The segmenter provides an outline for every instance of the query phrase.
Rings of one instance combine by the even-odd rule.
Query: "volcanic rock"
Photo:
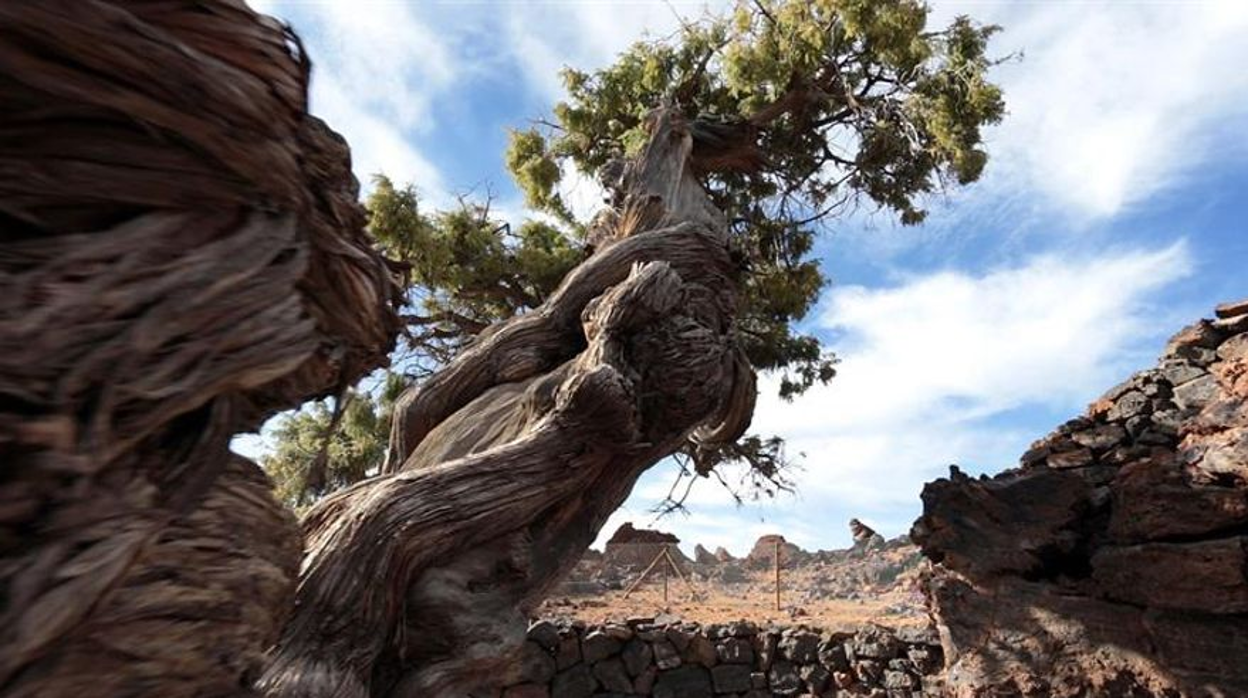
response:
[[[928,483],[923,492],[924,511],[911,536],[935,564],[925,588],[947,660],[946,688],[956,698],[1008,695],[1072,698],[1076,696],[1248,696],[1248,545],[1248,335],[1235,324],[1248,317],[1248,300],[1219,306],[1217,321],[1205,320],[1183,329],[1169,341],[1157,369],[1142,371],[1105,394],[1087,412],[1036,443],[1023,458],[1025,466],[982,481],[959,476]],[[890,666],[884,682],[899,689],[905,681]]]
[[[678,546],[679,539],[673,534],[650,529],[637,529],[629,521],[620,526],[606,543],[601,566],[604,570],[612,568],[633,571],[646,568],[665,550],[671,555],[677,564],[686,564],[690,562],[681,552]]]
[[[876,531],[856,518],[852,518],[849,523],[854,543],[854,548],[860,550],[877,548],[882,546],[885,542],[883,537],[879,535]]]
[[[758,539],[745,559],[745,564],[749,567],[755,569],[768,568],[774,566],[777,546],[779,544],[781,568],[791,567],[806,559],[808,554],[798,546],[787,542],[783,536],[778,534],[768,534],[762,536]]]

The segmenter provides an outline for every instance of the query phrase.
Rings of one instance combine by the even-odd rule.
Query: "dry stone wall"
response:
[[[700,626],[695,624],[657,624],[647,618],[593,627],[577,623],[535,622],[529,629],[513,683],[502,691],[501,698],[570,698],[648,696],[659,698],[769,698],[773,696],[927,698],[943,695],[937,675],[944,664],[938,639],[932,631],[894,630],[872,625],[853,633],[822,632],[802,626],[787,628],[760,628],[748,622]]]
[[[1139,373],[1105,393],[1083,415],[1067,422],[1023,454],[1020,467],[991,478],[973,479],[954,470],[950,478],[929,483],[923,492],[924,511],[911,536],[937,564],[928,584],[928,596],[949,662],[948,684],[954,696],[1248,696],[1248,524],[1248,301],[1219,306],[1216,319],[1200,321],[1173,336],[1156,367]]]

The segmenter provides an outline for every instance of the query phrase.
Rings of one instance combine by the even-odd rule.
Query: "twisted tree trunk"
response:
[[[618,209],[597,250],[540,309],[494,328],[403,402],[386,473],[325,500],[303,523],[306,553],[290,622],[286,618],[299,550],[298,532],[255,465],[228,452],[228,440],[274,413],[347,386],[384,361],[397,329],[398,288],[366,237],[345,145],[306,111],[308,63],[292,33],[232,0],[50,1],[0,4],[0,453],[0,692],[7,696],[231,696],[260,690],[282,696],[464,695],[484,680],[506,680],[507,648],[519,645],[527,612],[581,554],[642,473],[692,436],[710,444],[734,440],[746,427],[755,399],[753,373],[734,341],[735,291],[725,223],[693,176],[689,127],[673,110],[655,110],[648,148],[628,169]]]
[[[367,696],[466,695],[470,690],[505,678],[509,650],[519,647],[526,615],[593,540],[604,521],[627,496],[638,476],[693,435],[714,442],[736,439],[747,426],[754,400],[754,375],[734,341],[735,294],[724,218],[711,206],[688,164],[693,139],[677,113],[661,108],[652,115],[649,146],[630,167],[610,241],[571,274],[543,307],[492,329],[442,371],[402,398],[387,473],[326,499],[305,520],[308,550],[294,614],[262,685],[274,696]]]
[[[397,285],[367,239],[345,143],[306,111],[308,65],[293,34],[234,1],[42,1],[0,3],[0,464],[0,694],[7,696],[210,696],[248,693],[285,616],[301,550],[294,518],[273,500],[268,481],[254,464],[229,452],[229,440],[274,413],[349,385],[385,360],[397,329]]]

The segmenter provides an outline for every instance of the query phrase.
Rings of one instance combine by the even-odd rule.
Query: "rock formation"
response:
[[[612,568],[628,570],[643,569],[651,564],[654,560],[665,548],[678,564],[690,562],[678,548],[679,538],[672,534],[652,529],[637,529],[629,521],[620,526],[606,543],[601,568]]]
[[[720,563],[719,558],[699,543],[694,550],[694,560],[697,564],[704,565],[715,565]]]
[[[1216,320],[1202,320],[1173,336],[1156,368],[1137,373],[1092,404],[1085,415],[1069,421],[1024,453],[1020,467],[991,478],[973,479],[956,471],[924,488],[924,513],[911,534],[936,565],[926,589],[948,661],[948,684],[954,696],[1248,696],[1248,480],[1248,302],[1219,306]]]
[[[790,567],[799,564],[808,558],[809,554],[798,546],[787,541],[781,534],[768,534],[760,537],[753,546],[744,560],[746,566],[752,568],[768,568],[775,565],[776,544],[779,543],[780,549],[780,563],[782,567]]]
[[[652,529],[636,529],[631,522],[626,522],[619,527],[606,544],[608,551],[613,545],[642,543],[653,544],[679,544],[679,538],[672,534]]]
[[[858,550],[873,549],[881,547],[885,544],[884,538],[873,529],[856,518],[851,518],[849,525],[854,542],[853,549]]]

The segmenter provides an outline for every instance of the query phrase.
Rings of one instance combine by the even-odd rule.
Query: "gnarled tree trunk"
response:
[[[628,169],[617,208],[597,250],[540,309],[490,329],[453,363],[405,398],[386,473],[325,500],[304,521],[304,568],[287,622],[300,543],[292,518],[275,503],[257,466],[228,452],[228,439],[277,411],[341,389],[383,362],[397,330],[397,287],[366,237],[345,145],[305,110],[308,64],[291,32],[230,0],[61,1],[0,4],[0,440],[5,466],[0,510],[0,691],[6,695],[237,695],[259,690],[283,696],[462,695],[499,674],[523,634],[525,614],[581,554],[642,473],[692,436],[709,444],[732,441],[745,429],[755,399],[753,373],[734,339],[735,291],[725,223],[692,174],[690,128],[672,109],[654,111],[648,148]]]
[[[736,439],[747,426],[755,393],[753,373],[734,341],[735,294],[724,219],[708,200],[688,164],[693,141],[684,121],[671,109],[652,113],[648,148],[629,168],[607,243],[575,270],[542,308],[491,329],[445,369],[404,397],[396,420],[388,473],[326,499],[305,520],[308,549],[294,616],[285,629],[263,688],[281,696],[460,695],[505,678],[509,651],[522,641],[525,615],[589,545],[608,516],[624,501],[638,476],[691,436],[715,442]]]
[[[232,1],[50,1],[0,3],[0,464],[0,694],[7,696],[209,696],[247,694],[286,615],[301,552],[296,523],[272,497],[268,481],[254,464],[229,452],[229,440],[274,413],[347,386],[384,361],[398,329],[396,283],[366,237],[345,143],[305,110],[308,64],[291,32]]]

